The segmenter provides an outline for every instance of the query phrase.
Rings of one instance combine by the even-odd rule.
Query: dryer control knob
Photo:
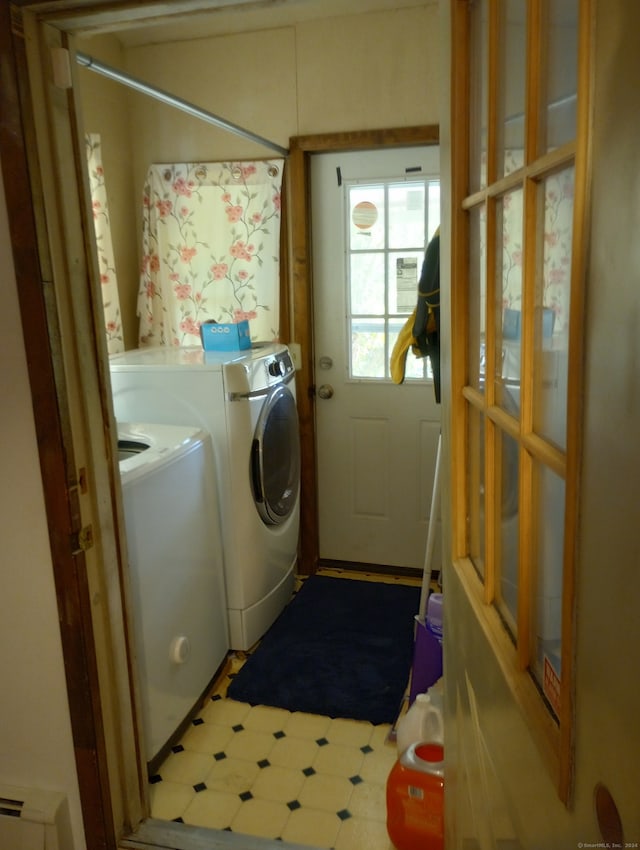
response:
[[[190,643],[188,637],[181,635],[174,638],[171,642],[169,650],[169,656],[171,661],[176,664],[184,664],[187,660],[190,654]]]
[[[281,361],[275,360],[268,363],[268,370],[270,375],[274,377],[281,377],[285,374],[286,368],[284,364]]]

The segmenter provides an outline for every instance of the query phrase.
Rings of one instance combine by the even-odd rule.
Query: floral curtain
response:
[[[271,341],[279,337],[279,260],[281,191],[283,160],[248,162],[154,164],[149,168],[143,194],[142,268],[138,304],[140,345],[187,346],[200,344],[199,325],[206,320],[228,323],[249,319],[252,340]]]
[[[545,223],[544,236],[542,286],[542,305],[554,312],[554,334],[568,334],[569,329],[571,268],[573,225],[574,191],[575,172],[572,166],[546,178],[544,188],[545,205],[544,218]]]
[[[123,351],[124,347],[119,299],[114,257],[112,244],[105,178],[102,162],[100,136],[96,134],[87,134],[85,138],[93,216],[97,249],[108,353],[111,354]]]
[[[544,236],[541,292],[542,306],[554,311],[553,335],[567,334],[570,308],[570,284],[574,173],[572,167],[551,175],[541,184],[544,195]],[[503,215],[503,265],[502,269],[503,289],[503,309],[521,310],[522,290],[522,224],[523,220],[522,191],[515,191],[504,196]],[[522,151],[506,151],[505,171],[509,173],[522,166],[523,159]],[[512,238],[514,234],[521,234],[517,239]]]

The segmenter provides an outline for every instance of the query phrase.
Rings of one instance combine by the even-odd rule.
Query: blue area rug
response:
[[[265,705],[328,716],[369,721],[374,724],[395,723],[409,678],[414,646],[414,617],[418,613],[420,589],[416,587],[321,576],[316,575],[307,579],[292,601],[284,610],[228,687],[228,697],[255,705]]]

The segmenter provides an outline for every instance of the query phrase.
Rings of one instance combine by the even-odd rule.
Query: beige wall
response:
[[[640,652],[638,509],[640,504],[640,367],[638,270],[640,266],[640,149],[640,93],[635,83],[640,75],[640,56],[635,35],[640,27],[640,5],[620,0],[594,0],[596,29],[594,90],[592,219],[588,247],[588,263],[583,457],[577,579],[575,795],[569,810],[560,803],[526,725],[455,572],[445,567],[444,588],[446,603],[445,650],[447,773],[447,850],[461,849],[465,838],[478,840],[468,847],[494,850],[497,840],[518,838],[519,844],[505,844],[527,850],[604,846],[597,823],[593,799],[595,784],[605,782],[618,806],[626,842],[640,842],[640,687],[638,683]],[[448,219],[444,192],[442,287],[443,316],[448,316]],[[445,116],[441,128],[441,166],[444,180],[449,170],[451,128]],[[450,484],[446,475],[443,484],[445,530],[450,522]],[[442,0],[443,43],[448,42],[449,1]],[[445,455],[448,443],[448,397],[445,389],[443,414]],[[443,340],[443,368],[448,375],[450,340]]]
[[[436,4],[418,8],[324,20],[300,25],[297,34],[298,61],[297,65],[298,87],[297,98],[300,134],[305,134],[439,123],[440,58],[438,37],[438,10]]]
[[[2,278],[2,309],[0,313],[0,392],[2,399],[0,454],[2,485],[0,492],[0,527],[2,578],[0,597],[0,679],[2,686],[0,705],[0,783],[63,792],[68,798],[75,843],[69,843],[69,850],[80,850],[85,846],[72,739],[55,590],[24,344],[13,268],[3,181],[0,171],[0,255],[3,259]]]
[[[113,36],[81,40],[77,48],[279,145],[286,148],[292,136],[321,133],[438,123],[440,75],[437,3],[427,2],[422,6],[316,20],[266,30],[121,49]],[[105,134],[105,159],[112,145],[119,148],[115,163],[105,162],[109,189],[113,183],[112,170],[120,169],[120,185],[109,192],[109,200],[125,222],[131,242],[125,255],[121,238],[116,245],[127,271],[117,271],[127,289],[122,306],[128,348],[138,328],[135,313],[138,274],[131,275],[133,250],[139,251],[139,222],[143,180],[150,162],[208,161],[276,156],[270,149],[213,126],[82,68],[78,69],[86,127]],[[131,211],[121,212],[127,204],[133,204],[136,225],[131,225]]]

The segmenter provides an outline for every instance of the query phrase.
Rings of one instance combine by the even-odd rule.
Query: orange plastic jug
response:
[[[397,761],[389,774],[386,791],[387,805],[387,830],[396,850],[444,850],[444,752],[441,743],[417,742],[410,745]]]

